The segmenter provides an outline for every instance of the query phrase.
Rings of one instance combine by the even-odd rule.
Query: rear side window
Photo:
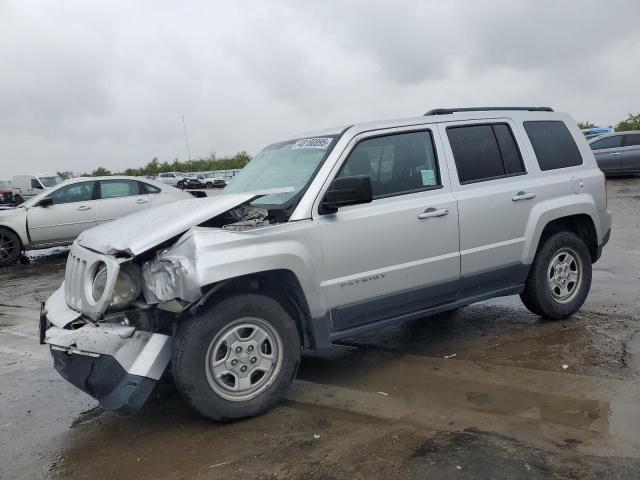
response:
[[[106,181],[100,181],[100,186],[101,198],[104,199],[117,198],[122,197],[140,195],[139,183],[137,181],[129,180],[108,180]]]
[[[571,134],[563,121],[525,121],[524,127],[531,142],[540,167],[544,171],[581,165],[583,161],[577,146]]]
[[[159,188],[153,185],[149,184],[145,182],[139,182],[140,188],[141,193],[154,194],[160,193],[161,191]]]
[[[636,146],[640,145],[640,134],[627,134],[629,135],[625,135],[625,141],[624,146]]]
[[[460,183],[462,184],[488,180],[526,173],[521,155],[510,128],[507,124],[493,124],[489,125],[472,125],[451,127],[447,127],[447,135],[450,143],[457,169]]]
[[[621,142],[623,137],[620,135],[616,135],[618,136],[613,136],[604,138],[596,141],[590,144],[591,149],[595,151],[596,150],[606,149],[613,148],[617,148],[621,146]]]

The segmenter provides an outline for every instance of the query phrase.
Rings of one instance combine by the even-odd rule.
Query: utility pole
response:
[[[182,119],[183,125],[185,138],[187,150],[188,152],[188,160],[190,161],[191,159],[189,143],[187,133],[186,124],[184,115],[183,114]]]

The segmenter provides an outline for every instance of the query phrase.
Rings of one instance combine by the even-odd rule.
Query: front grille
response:
[[[85,275],[87,268],[87,261],[79,257],[74,253],[70,251],[67,261],[65,275],[65,296],[67,305],[77,311],[82,311],[82,305],[84,293],[84,285]]]
[[[99,254],[84,248],[74,243],[70,250],[67,261],[65,275],[65,299],[68,306],[73,309],[95,320],[103,314],[108,306],[111,292],[119,271],[119,262],[111,256]],[[107,287],[102,299],[97,301],[92,297],[91,290],[94,276],[103,265],[107,267]]]

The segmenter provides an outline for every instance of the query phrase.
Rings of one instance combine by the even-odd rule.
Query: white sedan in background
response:
[[[24,250],[39,249],[71,244],[82,231],[109,221],[153,206],[187,198],[194,198],[190,194],[160,182],[132,177],[117,176],[76,178],[62,183],[26,201],[18,207],[0,211],[0,267],[15,264]]]

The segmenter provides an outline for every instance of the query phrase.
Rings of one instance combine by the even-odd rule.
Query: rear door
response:
[[[447,139],[445,150],[451,162],[452,189],[458,202],[460,229],[460,260],[461,264],[460,295],[461,300],[472,300],[487,293],[500,294],[525,280],[527,269],[522,263],[527,222],[531,211],[535,205],[539,184],[529,159],[526,163],[518,145],[525,136],[509,118],[489,121],[469,121],[440,124],[441,136]]]
[[[640,172],[640,133],[635,133],[631,134],[625,134],[622,146],[621,165],[621,170],[627,172]]]
[[[610,172],[612,173],[621,170],[622,145],[623,135],[614,135],[602,138],[590,144],[599,167],[604,172]]]
[[[71,243],[82,231],[95,226],[95,181],[87,181],[67,185],[57,189],[48,195],[54,204],[46,207],[37,206],[29,208],[27,215],[28,228],[31,239],[34,244],[38,246]]]
[[[334,331],[341,332],[388,319],[418,314],[427,309],[456,301],[459,275],[458,230],[458,215],[456,203],[451,192],[447,168],[439,159],[442,151],[435,127],[424,127],[419,130],[396,129],[382,133],[378,131],[360,135],[354,139],[336,176],[368,175],[372,181],[373,202],[340,208],[337,213],[317,216],[324,257],[324,267],[321,288],[329,303]]]
[[[98,187],[98,196],[95,207],[96,211],[96,223],[99,224],[148,208],[150,202],[148,194],[141,187],[140,182],[134,180],[124,179],[115,179],[113,180],[100,180]]]

